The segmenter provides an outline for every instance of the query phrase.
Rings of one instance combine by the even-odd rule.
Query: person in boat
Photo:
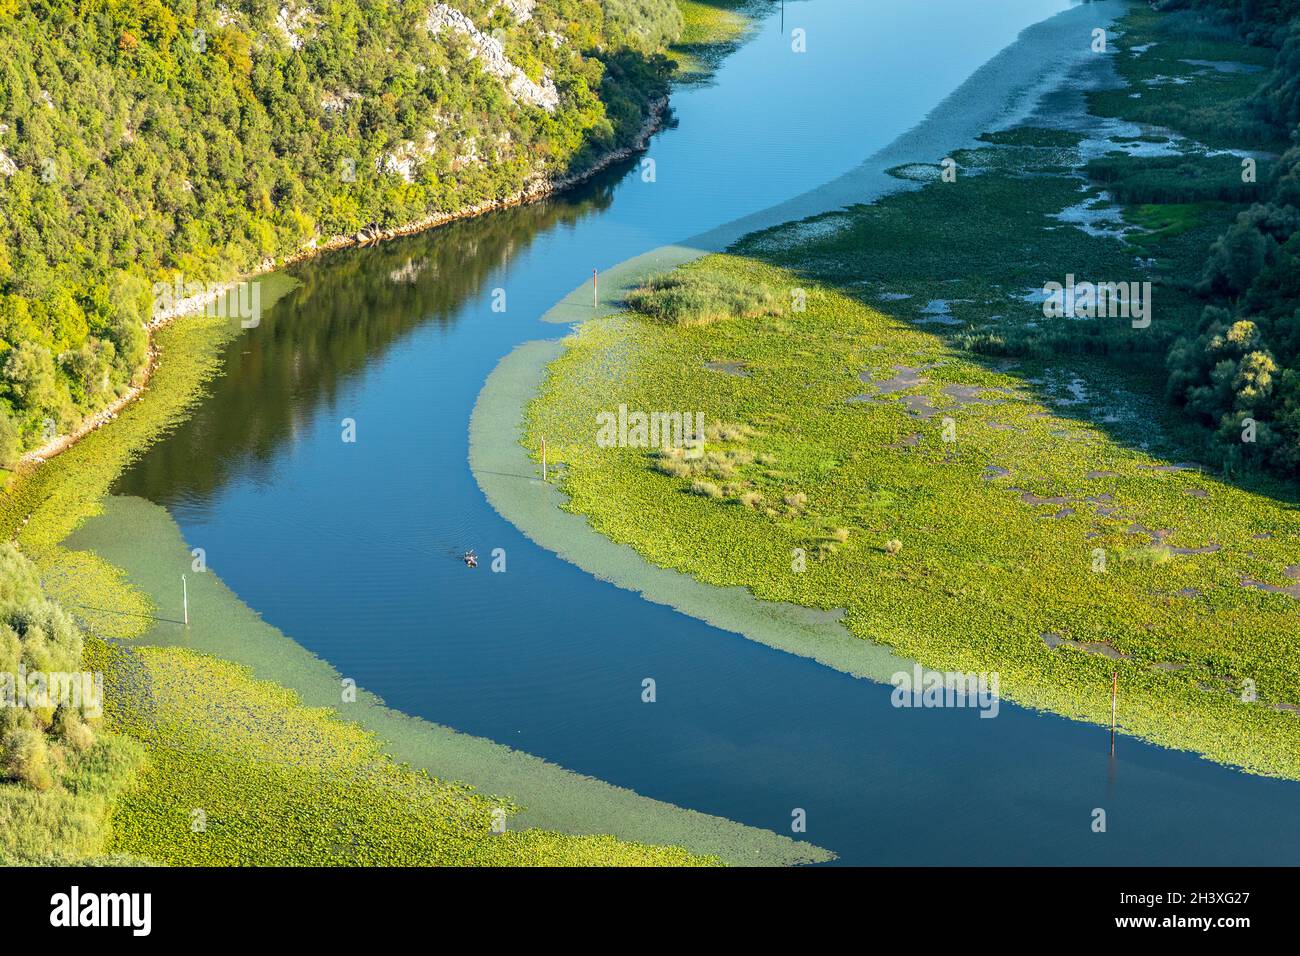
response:
[[[469,567],[473,568],[477,566],[477,556],[473,549],[467,551],[463,557],[465,564]]]

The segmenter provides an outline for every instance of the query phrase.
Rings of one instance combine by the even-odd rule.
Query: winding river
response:
[[[399,710],[499,742],[664,801],[788,834],[794,808],[807,811],[807,838],[852,863],[1264,863],[1300,859],[1300,785],[1250,777],[1184,754],[1122,738],[1112,758],[1106,731],[1004,704],[996,721],[962,710],[899,711],[890,705],[890,689],[749,641],[592,577],[530,542],[488,505],[467,464],[467,421],[487,374],[518,343],[557,336],[541,315],[596,270],[765,209],[839,176],[910,129],[1028,26],[1074,6],[1066,0],[929,0],[925,4],[859,0],[812,0],[773,9],[707,84],[682,87],[673,96],[674,123],[652,141],[653,182],[637,159],[561,197],[373,247],[336,253],[292,269],[300,285],[227,349],[223,371],[191,418],[123,475],[114,491],[164,505],[229,586],[268,621]],[[506,550],[508,573],[468,572],[457,557],[469,547]],[[806,30],[808,53],[791,53],[790,30]],[[1108,833],[1090,829],[1095,807],[1107,808]],[[657,703],[641,702],[641,680],[657,682]],[[342,419],[356,421],[356,444],[341,441]]]

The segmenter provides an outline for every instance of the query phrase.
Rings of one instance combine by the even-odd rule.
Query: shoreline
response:
[[[211,570],[190,577],[191,626],[183,631],[176,621],[156,616],[146,632],[122,644],[132,653],[149,653],[149,648],[175,648],[248,668],[253,677],[295,692],[304,706],[325,709],[339,719],[376,736],[394,759],[437,778],[467,784],[485,796],[511,798],[524,809],[510,818],[510,830],[532,829],[576,835],[602,834],[655,846],[679,846],[701,855],[715,855],[732,865],[787,866],[829,862],[835,854],[817,844],[728,818],[673,804],[565,767],[537,755],[393,709],[374,693],[357,686],[355,702],[342,703],[339,691],[344,674],[271,624],[246,604]],[[178,525],[164,507],[140,498],[110,495],[102,512],[83,523],[62,545],[71,553],[92,553],[125,571],[126,581],[143,592],[155,607],[167,607],[172,581],[190,567],[191,554]]]
[[[280,270],[324,252],[411,235],[456,221],[549,198],[643,152],[671,115],[667,96],[652,100],[647,118],[632,144],[606,153],[580,173],[533,184],[508,197],[368,235],[337,236],[183,301],[149,323],[149,357],[144,378],[113,403],[84,420],[78,428],[29,453],[14,470],[7,515],[15,543],[37,556],[44,587],[61,578],[96,572],[92,585],[120,598],[130,589],[155,608],[167,601],[148,574],[131,562],[144,552],[163,562],[174,558],[178,573],[189,568],[189,552],[173,519],[159,505],[107,495],[120,456],[130,457],[187,406],[218,359],[215,349],[232,335],[224,320],[205,319],[204,307],[254,275],[285,276],[285,291],[297,283]],[[828,862],[836,857],[828,849],[763,828],[672,804],[569,769],[528,752],[391,710],[374,693],[358,688],[361,713],[337,706],[340,674],[331,665],[261,619],[212,573],[196,580],[190,596],[197,609],[208,581],[209,601],[255,637],[221,647],[219,632],[196,642],[199,626],[176,643],[167,634],[131,635],[124,647],[172,646],[250,668],[258,678],[299,693],[302,707],[327,707],[340,718],[377,736],[395,758],[440,779],[459,781],[486,795],[506,797],[523,806],[510,827],[582,836],[605,835],[653,846],[677,846],[736,865],[786,866]],[[137,514],[156,547],[140,549],[135,525],[108,531],[102,547],[84,551],[75,543],[112,525],[124,507]],[[58,600],[81,600],[80,583],[69,591],[65,583],[52,590]],[[148,391],[161,389],[163,405],[136,402]],[[120,418],[125,441],[117,439],[118,429],[99,434],[103,426]],[[97,461],[86,481],[72,478],[91,459]]]
[[[913,609],[932,605],[937,617],[942,598],[921,589],[912,590],[909,613],[881,615],[881,601],[872,604],[859,592],[835,587],[808,592],[817,595],[808,602],[810,607],[840,605],[862,612],[860,617],[851,614],[848,624],[858,636],[854,639],[871,646],[873,640],[886,640],[898,653],[910,653],[939,670],[951,667],[970,672],[992,665],[1014,679],[1003,681],[1003,701],[1026,712],[1058,716],[1080,723],[1107,726],[1111,717],[1100,695],[1091,690],[1104,684],[1109,689],[1113,673],[1104,659],[1111,656],[1119,663],[1121,680],[1131,681],[1141,693],[1128,695],[1132,702],[1118,728],[1124,735],[1151,746],[1190,754],[1201,759],[1256,777],[1299,779],[1291,725],[1278,720],[1275,712],[1294,712],[1293,683],[1287,674],[1274,672],[1274,663],[1257,650],[1241,649],[1240,666],[1206,664],[1199,655],[1205,653],[1205,644],[1194,640],[1178,641],[1184,636],[1181,623],[1161,621],[1159,609],[1133,601],[1129,620],[1145,622],[1128,628],[1126,635],[1114,628],[1120,638],[1113,647],[1109,644],[1111,632],[1081,613],[1040,614],[1038,621],[1023,617],[1016,620],[1015,642],[997,645],[998,622],[985,620],[986,628],[973,629],[969,619],[947,621],[946,632],[928,626],[910,612]],[[545,514],[547,505],[537,490],[531,496],[475,465],[476,450],[471,446],[471,464],[481,488],[497,510],[531,539],[596,576],[643,594],[647,599],[667,605],[768,646],[792,645],[783,648],[859,677],[853,668],[859,665],[861,651],[848,667],[827,661],[829,646],[818,643],[811,635],[782,635],[779,643],[764,633],[769,624],[763,615],[776,605],[752,597],[741,624],[731,627],[717,619],[717,610],[707,600],[700,601],[690,591],[700,580],[716,582],[718,586],[700,586],[703,592],[713,594],[715,602],[724,601],[726,592],[751,586],[774,602],[784,599],[805,600],[803,597],[789,598],[790,588],[769,587],[769,580],[756,572],[752,563],[745,565],[745,573],[730,573],[730,566],[715,556],[700,561],[678,560],[672,545],[681,551],[681,524],[665,519],[666,536],[656,537],[647,527],[637,524],[635,516],[626,510],[602,505],[590,492],[598,488],[605,501],[637,500],[653,510],[654,495],[643,495],[649,485],[634,486],[617,464],[603,472],[583,443],[582,422],[589,421],[590,403],[584,403],[588,394],[602,394],[589,388],[593,375],[599,381],[602,360],[617,362],[617,347],[629,353],[645,347],[645,354],[675,355],[672,343],[656,337],[641,324],[617,317],[609,321],[598,321],[595,328],[582,328],[584,321],[625,311],[618,307],[618,294],[608,296],[601,309],[593,309],[589,299],[584,307],[580,295],[570,294],[545,317],[554,322],[577,324],[579,332],[561,341],[526,343],[505,359],[494,373],[501,381],[489,381],[480,396],[484,419],[471,424],[471,442],[480,442],[490,455],[513,456],[521,475],[534,475],[534,454],[539,433],[558,449],[557,472],[571,460],[579,469],[574,471],[573,500],[581,510],[564,512],[560,518]],[[895,232],[867,232],[881,243],[881,255],[895,263],[899,254],[888,255],[890,236],[901,234],[896,220],[888,220],[891,210],[896,218],[904,208],[917,218],[912,222],[942,218],[949,203],[936,197],[934,188],[923,194],[893,188],[883,195],[878,207],[867,199],[836,212],[824,212],[822,218],[784,223],[779,229],[764,226],[773,217],[770,209],[748,217],[760,232],[750,234],[738,245],[726,249],[742,261],[749,261],[755,270],[770,267],[784,272],[777,284],[799,285],[804,262],[813,261],[831,275],[825,280],[812,268],[814,284],[824,281],[832,291],[862,284],[855,279],[875,271],[880,264],[850,250],[851,240],[844,240],[839,247],[827,240],[808,249],[800,244],[804,226],[812,227],[841,218],[850,224],[869,222],[874,228],[884,221],[895,221]],[[984,132],[995,133],[1019,125],[1066,131],[1103,142],[1112,135],[1106,128],[1099,132],[1094,128],[1102,122],[1080,102],[1080,106],[1062,105],[1062,94],[1079,93],[1078,82],[1088,89],[1126,89],[1125,81],[1116,76],[1109,57],[1088,63],[1085,56],[1062,68],[1079,81],[1043,89],[1044,96],[1025,95],[1011,104],[1003,115],[1012,117],[1010,126],[994,124]],[[955,242],[961,240],[967,249],[983,249],[982,224],[987,235],[987,221],[979,211],[992,209],[1003,200],[1017,210],[1023,206],[1025,229],[1032,235],[1039,235],[1036,216],[1054,218],[1054,213],[1074,202],[1073,178],[1079,166],[1068,163],[1068,169],[1059,173],[1062,194],[1051,205],[1016,199],[1015,186],[985,192],[972,211],[969,201],[963,209],[974,216],[966,229],[941,233]],[[1183,530],[1199,539],[1190,544],[1200,544],[1202,540],[1214,540],[1213,548],[1174,548],[1173,555],[1189,555],[1221,550],[1232,552],[1234,544],[1220,536],[1228,534],[1230,524],[1238,535],[1235,546],[1244,554],[1245,572],[1239,563],[1226,569],[1217,565],[1203,574],[1237,579],[1224,583],[1231,588],[1257,586],[1248,582],[1261,578],[1249,562],[1283,562],[1290,556],[1284,550],[1260,557],[1246,539],[1249,535],[1221,512],[1217,519],[1221,523],[1208,531],[1203,526],[1194,531]],[[691,261],[716,250],[698,248],[710,245],[696,238],[693,246],[664,247],[619,265],[628,283],[657,268]],[[1214,677],[1232,686],[1231,675],[1242,672],[1254,674],[1263,688],[1267,674],[1270,692],[1260,696],[1266,705],[1258,709],[1241,709],[1230,690],[1226,700]],[[1163,452],[1153,452],[1146,444],[1134,445],[1133,436],[1119,426],[1103,430],[1111,437],[1104,441],[1118,441],[1116,448],[1135,459],[1149,455],[1137,468],[1176,471],[1177,466],[1162,465],[1156,459],[1177,453],[1171,444]],[[931,291],[937,282],[954,282],[941,276],[972,275],[973,272],[943,272],[896,279],[918,304],[942,294]],[[1074,658],[1069,665],[1055,663],[1056,658],[1044,657],[1038,638],[1053,652],[1061,634],[1070,635],[1069,628],[1077,623],[1076,646],[1099,656],[1093,658]],[[658,365],[648,359],[629,379],[629,369],[621,369],[624,382],[644,381],[643,374],[653,383],[643,394],[657,394],[655,387],[666,387],[674,372],[668,362]],[[1285,608],[1251,606],[1240,613],[1265,615],[1260,629],[1261,644],[1284,632]],[[742,533],[739,522],[705,521],[692,525],[692,540],[699,540],[707,533],[711,542],[724,542],[729,529]],[[1123,486],[1114,493],[1134,506],[1177,510],[1181,498],[1145,499]],[[731,349],[726,354],[735,358],[750,357],[761,374],[767,352],[746,350],[746,344],[722,332],[718,341],[728,341]],[[516,449],[507,448],[511,437],[487,422],[488,418],[503,415],[516,423]],[[855,176],[868,181],[878,170],[873,170],[871,161],[829,186],[831,189],[848,186]],[[1259,538],[1285,537],[1280,529],[1295,527],[1275,510],[1273,522],[1261,518],[1270,533]],[[827,200],[815,190],[786,204],[815,209]],[[1054,256],[1040,243],[1032,249],[1035,261],[1061,260],[1059,246]],[[572,507],[558,488],[546,496],[555,511]],[[1056,412],[1061,429],[1095,419]],[[1134,561],[1128,544],[1111,540],[1106,551]],[[1200,599],[1202,595],[1196,588],[1176,592],[1164,583],[1157,593]],[[1141,639],[1148,632],[1163,634],[1162,625],[1169,626],[1169,640],[1162,644]],[[995,136],[953,151],[951,155],[962,156],[962,149],[989,150]],[[854,264],[865,264],[868,273],[843,269],[836,256],[847,256]],[[1029,495],[1026,504],[1034,504],[1033,496],[1021,489],[1029,487],[1042,494],[1055,495],[1032,484],[1022,484],[1012,491]],[[706,266],[727,273],[727,256],[711,258]],[[1226,497],[1250,492],[1224,485],[1218,492],[1210,488],[1210,497],[1220,493]],[[964,365],[986,367],[979,357],[963,353],[958,361]],[[891,155],[906,161],[907,155],[898,156],[898,142],[881,151],[873,160]],[[693,351],[693,345],[682,346],[696,364],[711,356],[704,350],[702,355]],[[919,128],[901,138],[925,143],[927,131]],[[561,413],[565,397],[573,398],[581,413]],[[932,165],[939,154],[918,154],[909,158],[921,165],[923,162]],[[705,387],[692,379],[695,399],[707,402]],[[547,367],[556,357],[565,355],[571,341],[576,357]],[[1268,514],[1255,506],[1238,508],[1233,514]],[[1227,741],[1227,736],[1241,735],[1252,742],[1245,747]],[[734,223],[704,235],[733,234],[737,231]],[[1041,362],[1070,364],[1073,359],[1054,355]],[[1024,473],[1028,477],[1052,474],[1059,481],[1056,469]],[[1206,497],[1206,489],[1187,489],[1185,494]],[[987,312],[999,311],[997,302],[981,304]],[[1047,403],[1052,390],[1039,391],[1039,401]],[[1177,681],[1167,676],[1169,672],[1187,670]],[[899,263],[898,276],[910,275],[905,263]],[[754,399],[765,413],[773,413],[773,407]],[[1109,601],[1095,599],[1089,607],[1109,606]],[[951,342],[942,336],[935,339],[944,350]],[[1279,573],[1277,564],[1266,574],[1270,581]],[[1060,434],[1065,441],[1081,441],[1077,435]],[[979,261],[977,253],[960,259],[963,262]],[[950,100],[959,100],[969,90],[961,89]],[[856,290],[847,295],[848,302],[857,303]],[[1088,474],[1089,479],[1107,477],[1110,473]],[[607,527],[610,540],[594,529]],[[976,475],[972,487],[986,488]],[[1115,584],[1116,589],[1130,587],[1123,579]],[[1191,459],[1165,457],[1166,463]],[[934,551],[926,551],[923,560],[932,560]],[[1169,713],[1178,713],[1175,723],[1167,719]],[[994,221],[1007,222],[1015,218],[1009,215]],[[987,164],[992,171],[1000,168],[994,161]],[[912,322],[924,323],[926,312]],[[1084,254],[1079,248],[1070,247],[1072,254]],[[1069,600],[1056,602],[1058,607],[1067,607]],[[1112,433],[1128,434],[1128,442]],[[1096,252],[1097,261],[1111,261]],[[816,330],[803,329],[803,334],[817,334]],[[1041,227],[1044,235],[1053,229],[1050,226]],[[1150,438],[1150,431],[1143,431],[1141,439]],[[1124,620],[1117,609],[1114,621]],[[512,391],[523,393],[514,397],[504,394]],[[1088,537],[1106,537],[1106,531]],[[614,540],[632,543],[615,546]],[[1110,255],[1127,255],[1127,249]],[[1112,262],[1108,268],[1124,268]],[[777,254],[778,249],[785,251],[785,258]],[[900,313],[885,309],[896,318]],[[759,555],[766,562],[772,555]],[[971,318],[973,328],[982,328]],[[589,352],[592,365],[583,356]],[[1123,394],[1121,385],[1113,394]],[[908,330],[912,325],[899,319]],[[1005,61],[1005,51],[997,59]],[[683,568],[681,573],[667,568]],[[923,323],[914,330],[924,331]],[[855,447],[846,435],[847,445]],[[683,520],[679,510],[673,514]],[[1074,512],[1058,516],[1061,520]],[[650,557],[638,560],[642,553]],[[906,625],[911,618],[915,626]]]
[[[108,405],[88,415],[74,429],[22,454],[11,469],[14,480],[62,453],[90,434],[116,419],[123,410],[143,395],[160,363],[162,352],[156,342],[155,333],[180,319],[197,314],[244,282],[279,271],[324,254],[349,248],[370,245],[417,234],[462,220],[471,219],[488,213],[541,201],[580,185],[614,165],[645,151],[655,133],[661,131],[670,108],[670,97],[664,96],[650,102],[648,115],[631,144],[605,153],[585,170],[555,179],[541,179],[502,199],[490,200],[449,213],[442,213],[374,233],[339,234],[321,242],[314,239],[280,261],[266,260],[257,268],[213,286],[203,293],[183,300],[145,324],[148,341],[147,361],[135,374],[126,392]]]
[[[71,551],[69,533],[91,530],[120,512],[119,504],[136,500],[109,497],[110,482],[122,463],[177,418],[216,368],[218,348],[232,333],[204,319],[205,306],[255,275],[285,276],[287,289],[298,284],[281,269],[325,252],[406,236],[486,213],[543,200],[581,184],[644,151],[672,115],[669,95],[652,100],[645,121],[631,145],[607,152],[580,173],[534,183],[508,197],[421,220],[378,233],[335,236],[275,263],[266,260],[259,268],[178,304],[148,324],[149,358],[141,379],[109,406],[84,419],[76,429],[27,454],[14,467],[6,516],[14,543],[39,552],[43,587],[51,571],[57,579],[92,571],[92,586],[121,599],[134,592],[151,605],[150,580],[123,571],[140,552],[134,544],[114,563],[91,551]],[[569,769],[532,754],[392,710],[368,690],[357,689],[365,714],[352,719],[337,706],[338,671],[265,622],[214,575],[208,575],[219,604],[231,615],[245,617],[271,638],[225,649],[179,646],[256,670],[258,677],[302,694],[300,706],[324,706],[390,744],[394,757],[442,779],[460,781],[484,794],[509,797],[524,807],[510,827],[582,836],[604,834],[649,845],[689,847],[733,865],[784,866],[829,862],[836,854],[817,845],[764,828],[669,803]],[[162,508],[139,501],[159,518],[152,524],[162,540],[157,557],[175,556],[181,571],[189,567],[189,552],[173,520]],[[92,463],[89,483],[68,487],[72,471]],[[133,528],[110,532],[105,549],[133,538]],[[81,584],[69,590],[64,584],[54,587],[59,599],[79,600]],[[161,389],[162,405],[137,402],[147,391]],[[125,441],[117,439],[119,428],[99,435],[103,426],[120,418]],[[39,467],[58,457],[53,470]],[[161,362],[162,352],[172,352],[170,362]]]
[[[891,674],[914,665],[888,647],[853,636],[841,622],[842,610],[827,611],[760,600],[745,587],[717,588],[690,575],[653,564],[628,545],[618,544],[593,529],[586,516],[563,509],[567,496],[555,485],[542,486],[539,469],[520,442],[527,406],[537,394],[549,364],[564,351],[563,339],[525,341],[503,357],[483,385],[471,416],[469,462],[476,481],[494,509],[532,541],[596,577],[761,644],[813,660],[852,676],[887,683]],[[979,134],[1018,123],[1091,52],[1083,39],[1098,21],[1111,24],[1130,7],[1126,0],[1105,0],[1089,7],[1077,6],[1024,29],[1015,41],[978,69],[911,130],[844,175],[789,200],[705,232],[679,244],[663,246],[627,260],[602,274],[599,307],[593,308],[587,283],[576,288],[541,317],[549,323],[573,325],[622,311],[621,300],[643,277],[721,251],[743,236],[921,186],[889,175],[889,168],[974,144]]]

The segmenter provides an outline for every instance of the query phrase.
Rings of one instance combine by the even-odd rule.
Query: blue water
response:
[[[846,171],[912,126],[1027,25],[1067,8],[1065,0],[929,1],[813,0],[773,11],[709,84],[674,94],[676,124],[653,141],[656,182],[643,182],[636,161],[565,197],[372,248],[335,254],[294,269],[303,284],[229,348],[224,371],[193,418],[146,455],[115,489],[164,504],[230,587],[272,623],[401,710],[521,749],[649,796],[786,833],[795,807],[807,811],[807,837],[853,863],[1262,863],[1300,860],[1300,786],[1246,776],[1195,758],[1122,739],[1112,761],[1108,732],[1004,705],[994,721],[970,711],[893,709],[889,690],[747,641],[598,581],[531,543],[487,505],[467,466],[467,422],[484,377],[516,343],[558,334],[538,317],[592,272],[779,202]],[[508,573],[467,572],[456,556],[467,547],[507,550]],[[807,30],[808,53],[790,53],[789,29]],[[640,702],[644,677],[657,681],[657,703]],[[343,418],[356,421],[357,443],[339,440]],[[1108,812],[1107,833],[1089,828],[1097,806]],[[506,290],[507,313],[490,310],[496,289]]]

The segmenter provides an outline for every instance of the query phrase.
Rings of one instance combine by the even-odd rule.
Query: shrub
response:
[[[53,786],[54,780],[50,768],[49,748],[44,734],[32,727],[21,727],[8,732],[0,746],[0,764],[6,777],[20,781],[37,790],[46,790]]]
[[[626,304],[635,311],[674,326],[704,325],[724,320],[777,314],[777,296],[765,286],[751,284],[720,273],[687,270],[668,273],[653,277],[629,294]]]
[[[95,742],[95,734],[76,710],[66,707],[60,707],[55,717],[53,729],[57,737],[75,752],[82,753],[89,751]]]
[[[684,24],[682,12],[674,0],[602,0],[606,30],[612,40],[635,48],[652,51],[676,41],[681,35]]]
[[[10,544],[0,545],[0,674],[17,674],[21,668],[29,672],[76,672],[81,670],[82,635],[72,620],[61,608],[46,598],[32,564]],[[77,753],[92,747],[95,737],[79,712],[52,701],[46,707],[0,708],[0,774],[42,790],[52,787],[60,770],[62,747],[51,748],[45,729]]]
[[[1254,201],[1260,196],[1261,184],[1242,182],[1240,159],[1236,155],[1205,157],[1137,157],[1126,155],[1108,155],[1091,160],[1085,169],[1090,178],[1102,184],[1116,201],[1126,204],[1161,204],[1215,201],[1246,203]]]
[[[743,442],[751,436],[752,430],[743,425],[715,422],[705,428],[705,440],[711,442]]]
[[[1172,553],[1168,546],[1155,544],[1130,550],[1122,554],[1121,560],[1127,562],[1148,566],[1152,566],[1164,563],[1172,559]]]
[[[672,477],[680,478],[690,476],[696,472],[693,463],[685,460],[683,448],[669,447],[655,451],[652,456],[655,470]]]
[[[720,488],[712,482],[697,479],[692,482],[690,489],[690,493],[717,500],[724,496]]]

